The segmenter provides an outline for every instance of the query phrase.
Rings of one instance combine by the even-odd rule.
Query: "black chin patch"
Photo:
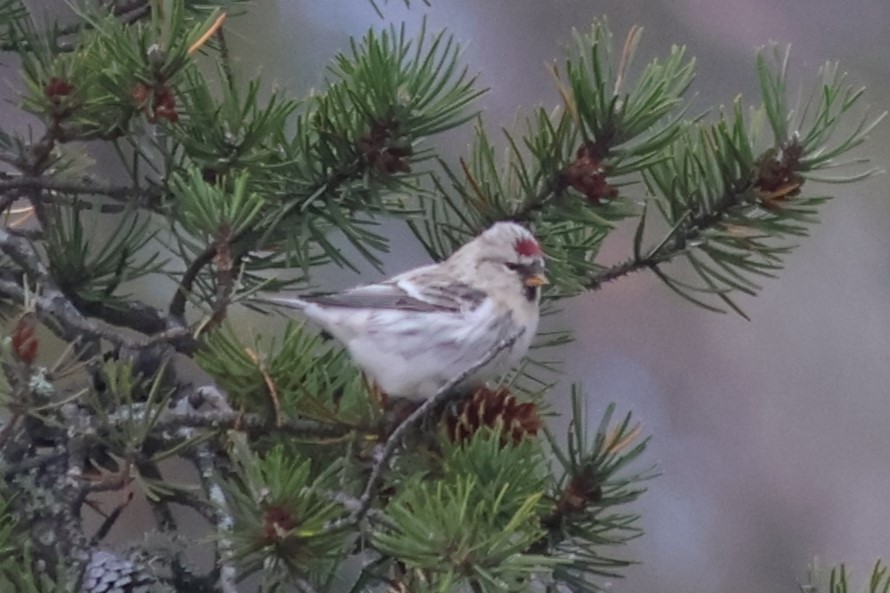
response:
[[[524,286],[524,294],[526,298],[529,302],[534,302],[538,297],[540,287],[534,286]]]

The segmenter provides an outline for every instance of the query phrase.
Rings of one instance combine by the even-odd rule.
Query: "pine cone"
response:
[[[21,316],[12,332],[12,351],[18,359],[28,365],[33,364],[37,355],[39,343],[36,333],[37,320],[35,315],[30,312]]]
[[[594,144],[585,144],[578,149],[575,160],[568,164],[562,172],[562,182],[585,195],[590,203],[596,205],[606,200],[617,198],[619,194],[618,188],[608,183],[606,169],[602,163],[602,157]]]
[[[156,593],[157,580],[134,563],[126,558],[101,550],[94,550],[84,570],[83,582],[80,593]]]
[[[482,387],[460,405],[456,413],[446,416],[446,427],[449,438],[457,443],[470,439],[481,427],[500,428],[503,440],[516,445],[525,438],[536,436],[542,425],[536,406],[533,402],[519,403],[509,389],[502,387],[493,390],[487,387]]]

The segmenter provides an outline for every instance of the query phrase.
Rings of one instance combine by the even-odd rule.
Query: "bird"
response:
[[[387,396],[419,401],[432,397],[460,375],[469,371],[504,340],[515,339],[512,343],[454,388],[470,389],[516,365],[526,354],[537,329],[542,286],[547,284],[544,255],[539,243],[530,231],[517,223],[501,221],[495,223],[441,262],[412,269],[383,281],[333,293],[307,296],[264,296],[253,299],[261,303],[298,311],[344,345],[353,360]]]

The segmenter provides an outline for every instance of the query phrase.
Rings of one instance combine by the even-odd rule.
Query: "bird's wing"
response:
[[[451,281],[442,281],[434,276],[420,278],[416,276],[410,277],[401,276],[382,283],[363,286],[338,293],[301,297],[305,300],[322,306],[334,307],[423,312],[459,312],[473,310],[487,297],[486,293],[463,283]]]

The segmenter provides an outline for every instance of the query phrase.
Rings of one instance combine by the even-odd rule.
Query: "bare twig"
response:
[[[105,474],[99,479],[86,480],[84,484],[84,490],[91,493],[113,491],[120,490],[133,481],[132,470],[132,461],[126,458],[119,470]]]
[[[117,522],[123,512],[129,505],[133,498],[133,494],[131,491],[123,502],[118,504],[105,518],[100,526],[91,538],[91,545],[96,546],[105,538],[113,527]]]
[[[65,458],[68,454],[63,451],[56,451],[54,452],[27,458],[17,463],[2,467],[0,471],[4,477],[8,478],[20,473],[27,472],[41,467],[45,465],[57,462]]]
[[[129,339],[115,328],[107,326],[104,322],[88,319],[56,285],[49,271],[40,259],[38,254],[27,240],[14,234],[5,228],[0,227],[0,250],[12,259],[31,278],[39,283],[42,288],[40,294],[32,295],[38,316],[45,319],[50,318],[61,326],[63,336],[68,340],[83,339],[89,340],[104,339],[116,346],[136,349],[154,345],[161,341],[168,341],[189,336],[187,328],[171,324],[162,331],[146,340]],[[23,286],[10,280],[0,279],[0,292],[19,301],[24,301],[27,292]]]
[[[46,283],[51,282],[49,272],[43,264],[39,256],[29,242],[16,234],[3,227],[0,227],[0,251],[6,254],[26,272],[34,279]]]
[[[170,343],[180,352],[188,354],[192,353],[198,348],[198,344],[190,332],[182,325],[156,308],[137,300],[128,300],[125,306],[110,306],[98,301],[86,301],[80,298],[76,294],[68,295],[73,304],[85,315],[98,318],[109,324],[127,328],[151,337],[143,343],[147,346],[165,342]]]
[[[699,240],[707,229],[719,223],[729,211],[743,203],[744,195],[737,192],[728,190],[708,211],[695,216],[689,216],[686,220],[686,224],[673,228],[657,246],[644,255],[636,256],[604,269],[587,280],[588,289],[598,290],[606,283],[642,270],[654,270],[657,274],[660,265],[686,253],[694,241]]]
[[[215,506],[207,501],[180,491],[174,491],[170,493],[165,493],[162,497],[163,502],[176,504],[190,508],[210,523],[215,525],[218,521],[217,510]]]
[[[168,307],[168,313],[171,317],[184,323],[184,318],[186,303],[199,274],[203,268],[213,262],[220,254],[219,244],[215,242],[207,246],[190,264],[184,273]],[[252,229],[245,229],[231,237],[227,241],[228,252],[234,266],[241,256],[241,250],[235,246],[251,235]]]
[[[131,186],[119,186],[103,184],[94,181],[87,177],[80,182],[56,179],[48,177],[36,176],[37,177],[24,176],[8,178],[0,180],[0,192],[6,192],[12,190],[39,189],[47,191],[55,191],[67,194],[80,195],[85,194],[106,196],[119,201],[127,201],[133,198],[139,198],[144,199],[152,196],[147,191]]]
[[[217,465],[214,459],[214,452],[207,443],[201,443],[195,449],[192,456],[193,461],[198,470],[201,482],[208,498],[217,508],[216,520],[217,536],[217,563],[219,574],[217,585],[221,593],[238,593],[236,584],[237,580],[237,571],[232,562],[234,547],[230,534],[234,526],[234,519],[229,511],[228,502],[217,477]]]
[[[151,12],[151,3],[147,0],[129,0],[116,2],[111,13],[121,18],[123,22],[130,24],[137,22],[146,16]]]
[[[268,434],[272,433],[287,434],[306,438],[329,439],[341,438],[358,429],[352,425],[334,425],[308,420],[283,419],[279,422],[259,414],[243,413],[232,410],[182,410],[177,407],[164,411],[154,425],[155,432],[159,434],[164,432],[175,433],[181,429],[208,428],[216,430],[238,429],[251,434]],[[144,403],[135,403],[127,406],[121,406],[107,417],[106,422],[111,425],[127,423],[140,419],[148,412]],[[195,437],[191,430],[175,435],[175,439],[180,440]],[[368,433],[374,432],[369,426]]]
[[[103,339],[116,346],[133,349],[148,347],[156,344],[160,341],[167,341],[190,335],[187,328],[173,328],[157,336],[151,336],[145,340],[129,339],[103,322],[91,320],[80,313],[74,305],[57,289],[44,287],[41,293],[33,297],[38,318],[54,320],[61,330],[58,334],[69,341],[80,339],[89,340]],[[0,278],[0,292],[19,301],[24,299],[26,292],[19,284]]]
[[[215,412],[205,413],[198,412],[179,415],[166,420],[162,418],[161,422],[168,422],[185,426],[197,427],[201,426],[222,429],[240,428],[246,432],[255,434],[274,432],[299,436],[325,439],[342,437],[355,429],[351,426],[337,426],[306,420],[295,420],[283,418],[278,421],[270,419],[258,414],[242,414],[235,412]]]
[[[606,268],[589,278],[587,282],[590,290],[598,290],[605,284],[609,282],[625,276],[657,266],[657,262],[651,260],[647,258],[631,258],[625,261]]]
[[[217,247],[214,245],[210,245],[200,254],[194,259],[186,270],[169,305],[168,310],[169,314],[175,318],[179,319],[183,319],[187,299],[192,290],[193,285],[198,275],[202,269],[213,261],[217,254]]]
[[[343,492],[333,491],[322,492],[319,494],[341,505],[347,511],[351,513],[360,511],[362,504],[361,500]],[[391,527],[393,523],[383,512],[375,509],[369,509],[365,512],[365,516],[370,522]]]

